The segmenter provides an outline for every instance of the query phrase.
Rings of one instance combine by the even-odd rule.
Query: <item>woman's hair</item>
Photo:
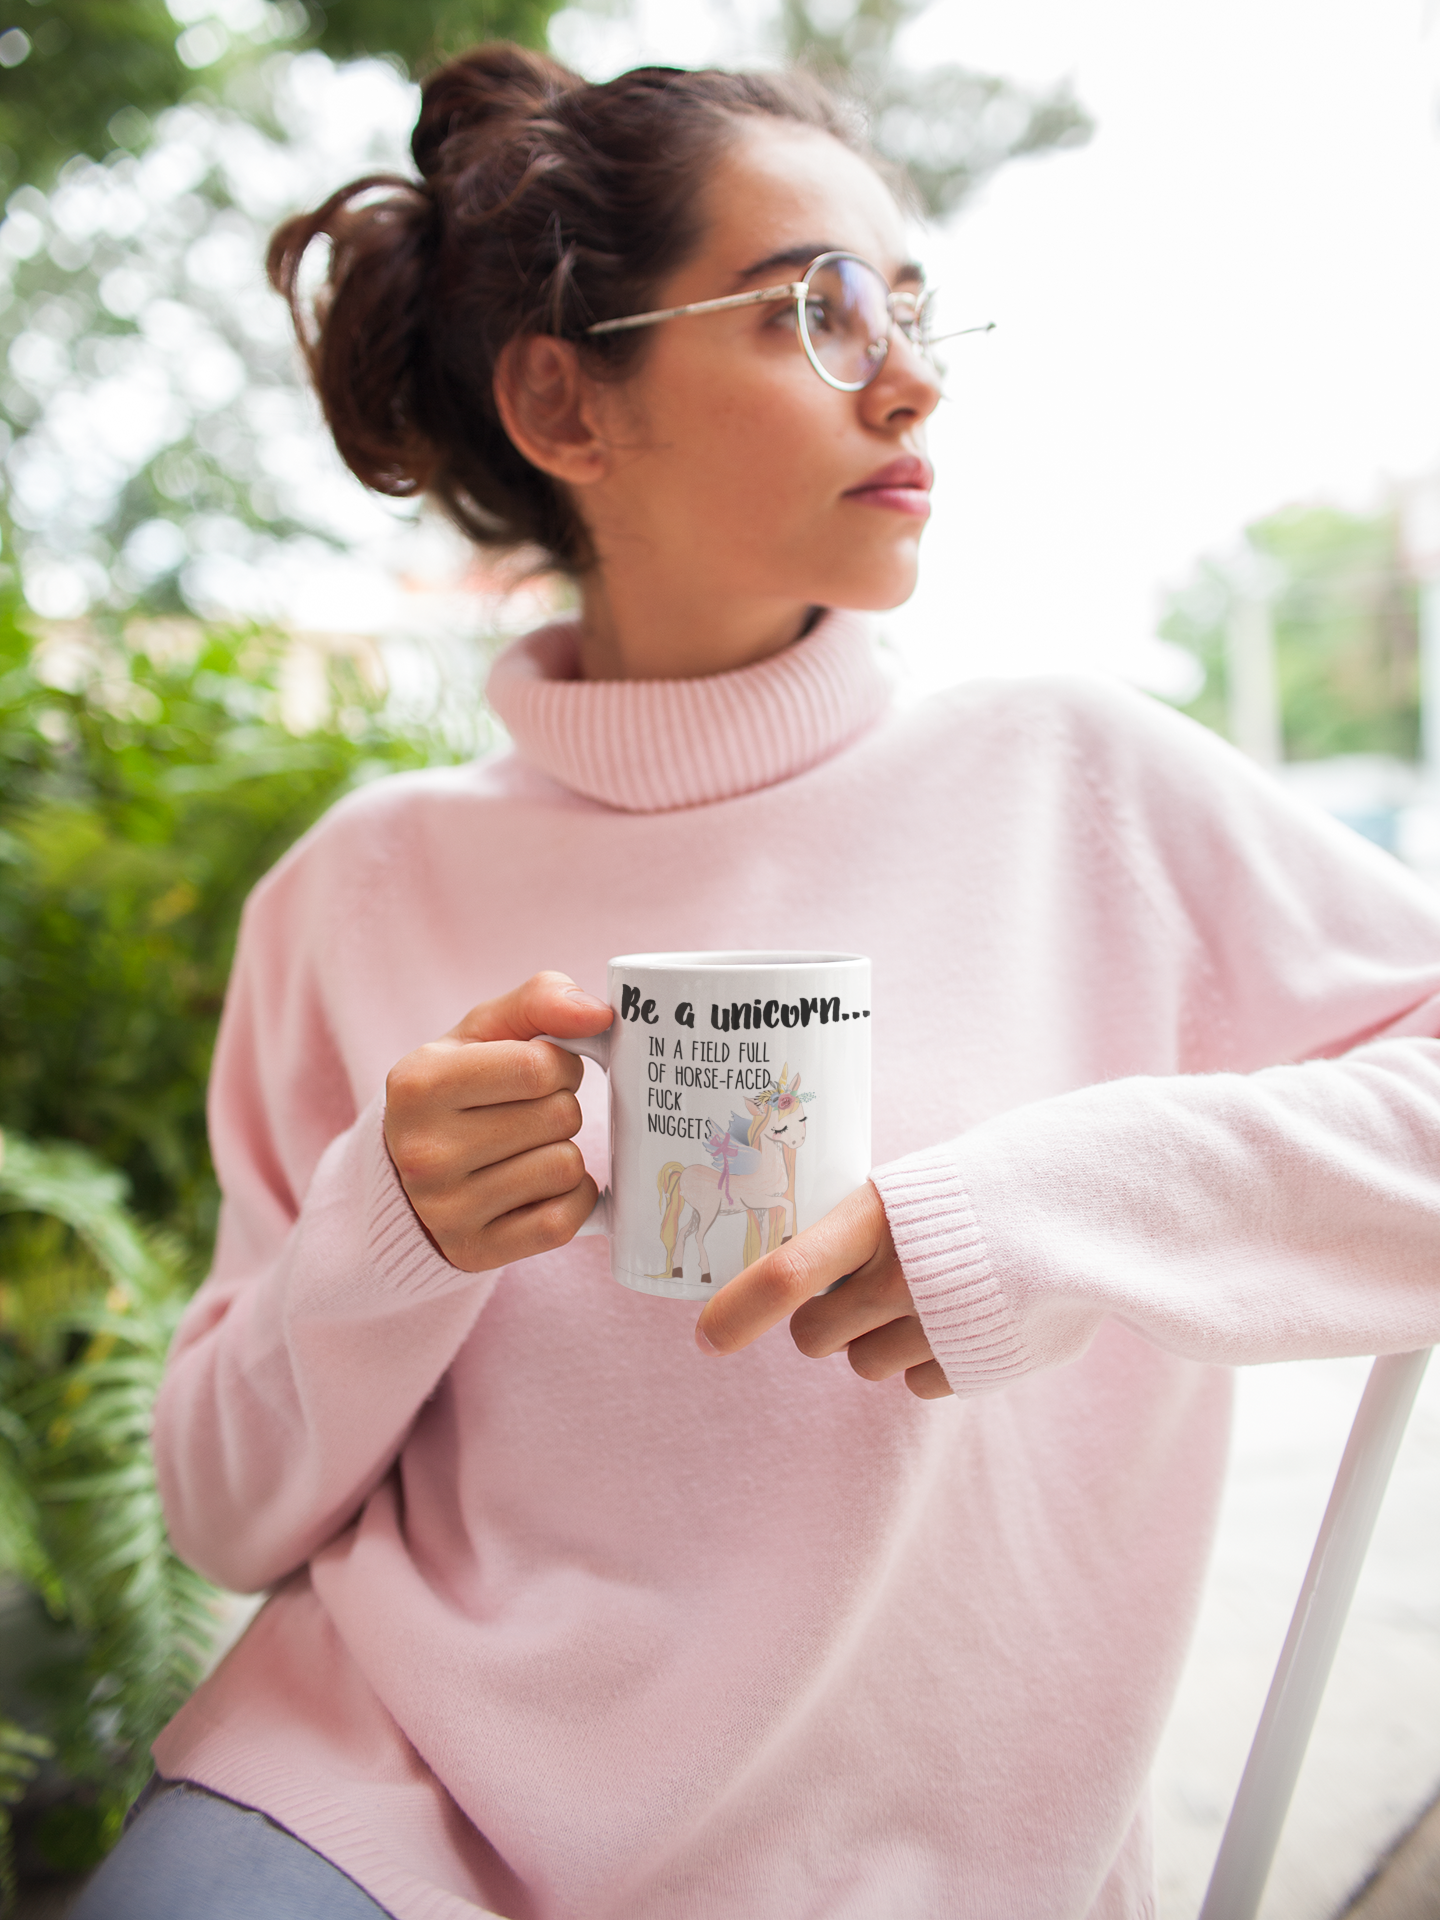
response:
[[[743,117],[767,116],[823,131],[862,151],[860,136],[839,103],[807,75],[642,68],[593,86],[541,54],[504,42],[475,47],[428,78],[411,144],[420,180],[380,173],[353,182],[275,232],[267,260],[271,282],[287,298],[329,426],[344,460],[366,485],[396,497],[430,493],[465,533],[482,544],[535,546],[566,572],[582,572],[591,558],[583,526],[563,490],[519,453],[503,429],[493,393],[498,356],[517,335],[544,334],[576,341],[591,371],[622,378],[644,349],[643,333],[627,331],[585,339],[589,324],[647,309],[655,287],[687,259],[701,239],[697,209],[703,177]],[[299,290],[302,259],[322,234],[331,242],[328,278],[307,326]]]

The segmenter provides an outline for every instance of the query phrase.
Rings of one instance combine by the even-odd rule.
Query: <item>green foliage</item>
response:
[[[275,47],[317,47],[336,58],[389,54],[414,69],[477,39],[503,37],[541,46],[557,0],[441,0],[429,5],[409,0],[286,0],[253,8],[253,23],[242,33],[226,28],[223,15],[237,11],[195,0],[171,8],[162,0],[29,0],[33,12],[10,8],[5,24],[29,41],[29,51],[0,72],[0,139],[8,150],[9,173],[31,181],[46,179],[72,153],[100,155],[144,138],[146,119],[192,94],[203,83]]]
[[[215,599],[195,573],[273,562],[287,540],[343,547],[375,537],[376,510],[355,484],[337,499],[334,454],[322,443],[283,305],[264,282],[262,264],[271,227],[298,200],[321,197],[335,182],[315,148],[263,131],[233,111],[178,109],[157,126],[146,160],[117,153],[104,165],[73,156],[47,194],[30,185],[10,197],[9,253],[23,245],[27,257],[0,259],[0,437],[14,437],[6,460],[10,543],[38,611],[66,618],[97,602],[155,614],[211,607]],[[404,163],[396,128],[358,142],[348,162],[358,172]],[[286,75],[277,70],[256,108],[273,109]],[[81,590],[55,597],[55,573],[72,575]]]
[[[221,633],[178,621],[130,628],[129,645],[93,629],[53,629],[37,644],[10,588],[0,589],[0,1116],[6,1129],[0,1172],[0,1575],[35,1595],[34,1648],[19,1678],[0,1669],[0,1896],[11,1872],[7,1810],[48,1755],[40,1785],[56,1802],[27,1825],[32,1850],[58,1868],[79,1871],[103,1854],[148,1767],[148,1745],[194,1686],[216,1629],[214,1594],[168,1547],[148,1441],[151,1411],[176,1319],[204,1263],[216,1199],[204,1128],[204,1085],[240,907],[252,884],[339,793],[378,774],[472,751],[476,737],[445,738],[419,720],[397,730],[381,698],[342,660],[331,673],[328,709],[308,731],[293,733],[280,719],[281,643],[266,633]],[[124,1203],[132,1184],[148,1215],[169,1228],[142,1227]],[[37,1147],[24,1134],[69,1136]]]
[[[1398,517],[1393,511],[1363,516],[1324,506],[1293,506],[1248,528],[1245,553],[1229,560],[1207,558],[1187,585],[1171,597],[1159,627],[1163,637],[1192,651],[1206,669],[1205,686],[1185,710],[1223,734],[1227,729],[1226,633],[1242,591],[1263,590],[1271,606],[1286,759],[1311,760],[1352,753],[1383,753],[1409,760],[1419,753],[1418,595],[1402,564]]]
[[[1086,142],[1094,126],[1065,82],[1038,96],[1004,79],[945,62],[916,73],[898,59],[897,40],[905,28],[931,5],[931,0],[849,0],[848,6],[817,5],[814,0],[782,0],[781,27],[785,56],[811,68],[840,91],[851,94],[864,107],[876,149],[906,172],[931,216],[953,213],[979,185],[1010,159]]]
[[[429,4],[417,5],[414,0],[305,0],[312,21],[312,42],[335,59],[388,53],[402,58],[414,73],[465,47],[488,39],[507,39],[543,48],[548,25],[562,0],[429,0]]]
[[[102,163],[72,155],[46,192],[31,184],[11,195],[0,262],[0,441],[7,485],[5,538],[33,607],[48,618],[75,618],[94,605],[129,613],[272,618],[282,600],[302,626],[316,615],[294,612],[297,586],[342,554],[355,553],[362,569],[407,573],[405,520],[346,475],[319,421],[283,302],[269,288],[262,268],[270,233],[281,217],[324,198],[343,177],[407,168],[414,93],[387,64],[280,56],[235,76],[224,101],[173,108],[145,135],[143,155],[117,150]],[[313,584],[304,596],[311,609],[322,596]]]
[[[44,1542],[40,1507],[27,1470],[30,1464],[29,1432],[21,1418],[8,1403],[16,1386],[17,1368],[13,1346],[0,1344],[0,1574],[13,1574],[43,1597],[52,1610],[60,1604],[60,1580]],[[0,1304],[0,1329],[4,1324],[4,1307]]]
[[[7,8],[6,26],[24,33],[32,44],[28,56],[0,72],[0,138],[10,150],[10,167],[26,180],[44,176],[73,151],[104,152],[117,143],[107,124],[118,112],[149,113],[176,100],[195,80],[176,53],[177,22],[161,0],[32,0],[33,9]]]
[[[119,0],[32,0],[22,19],[8,18],[29,48],[0,73],[0,159],[11,178],[45,182],[71,154],[102,157],[114,148],[143,144],[149,119],[186,98],[204,97],[269,51],[317,48],[335,59],[387,56],[417,74],[469,44],[498,37],[542,47],[559,0],[259,0],[252,9],[226,7],[216,0]],[[1035,97],[1009,83],[947,64],[921,75],[904,73],[893,63],[894,40],[930,0],[852,0],[848,8],[806,0],[782,0],[779,22],[784,51],[858,93],[872,113],[880,149],[910,169],[932,211],[947,212],[1004,159],[1088,138],[1090,123],[1065,86]]]
[[[8,1912],[16,1896],[17,1886],[12,1850],[10,1809],[18,1803],[38,1770],[39,1763],[53,1754],[53,1747],[48,1740],[30,1733],[13,1721],[0,1717],[0,1913]]]
[[[17,619],[13,598],[0,611],[0,1126],[35,1137],[62,1136],[89,1147],[128,1178],[143,1214],[170,1223],[203,1250],[213,1217],[214,1193],[204,1129],[204,1088],[240,907],[253,884],[305,828],[345,789],[385,771],[457,755],[421,726],[402,737],[385,721],[380,700],[342,665],[331,683],[336,702],[324,723],[297,738],[278,719],[277,644],[265,636],[179,630],[188,651],[154,654],[99,642],[67,663],[74,685],[56,687],[54,654],[40,653]],[[68,1285],[52,1248],[52,1285]]]
[[[123,1178],[71,1143],[38,1146],[7,1134],[0,1172],[0,1345],[10,1474],[23,1496],[25,1529],[9,1536],[0,1569],[38,1587],[51,1612],[73,1628],[70,1657],[23,1676],[23,1699],[2,1704],[33,1723],[0,1722],[0,1799],[18,1800],[39,1761],[54,1753],[69,1783],[91,1791],[53,1810],[41,1835],[55,1864],[77,1870],[96,1859],[117,1833],[124,1809],[148,1772],[148,1745],[195,1685],[216,1632],[213,1590],[174,1556],[166,1537],[148,1439],[151,1412],[170,1338],[193,1277],[175,1242],[141,1228],[125,1208]]]

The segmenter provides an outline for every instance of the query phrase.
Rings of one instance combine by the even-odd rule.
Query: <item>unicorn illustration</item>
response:
[[[790,1078],[787,1062],[777,1083],[772,1083],[754,1099],[744,1098],[746,1114],[732,1113],[728,1129],[712,1125],[705,1145],[711,1164],[667,1162],[657,1178],[662,1218],[659,1232],[666,1255],[666,1273],[651,1277],[682,1279],[684,1252],[692,1233],[696,1241],[703,1284],[712,1284],[706,1235],[719,1214],[747,1213],[743,1261],[748,1266],[762,1251],[761,1215],[767,1216],[766,1252],[774,1249],[796,1234],[795,1155],[807,1138],[804,1103],[816,1098],[813,1092],[800,1093],[800,1074]]]

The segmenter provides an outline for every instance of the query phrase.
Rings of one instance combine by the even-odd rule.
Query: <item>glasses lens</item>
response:
[[[857,259],[842,257],[821,263],[808,278],[802,321],[809,349],[816,362],[835,383],[853,389],[865,386],[876,376],[887,355],[890,329],[889,289],[878,271]]]
[[[932,342],[943,333],[943,327],[938,324],[937,305],[937,289],[927,289],[910,297],[906,306],[896,312],[896,320],[910,341],[923,353],[928,355]]]

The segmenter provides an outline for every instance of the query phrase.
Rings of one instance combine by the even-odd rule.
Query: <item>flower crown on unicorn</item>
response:
[[[760,1091],[754,1100],[746,1099],[747,1116],[732,1112],[728,1132],[712,1126],[705,1148],[723,1177],[737,1149],[755,1150],[773,1115],[787,1114],[816,1097],[813,1091],[800,1092],[800,1073],[790,1079],[788,1061],[782,1068],[780,1079]],[[749,1165],[733,1169],[738,1172],[749,1171]]]

